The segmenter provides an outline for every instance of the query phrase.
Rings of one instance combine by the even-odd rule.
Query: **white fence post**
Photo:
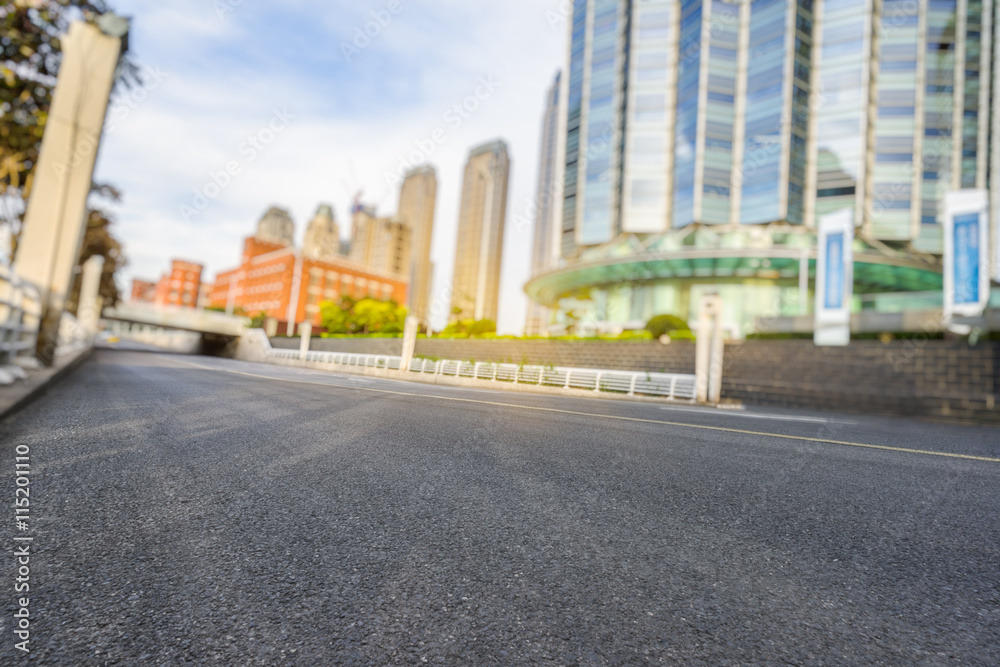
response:
[[[400,370],[404,372],[409,370],[412,363],[419,326],[419,320],[413,316],[409,316],[405,319],[404,330],[403,344],[401,356]]]
[[[305,360],[309,352],[310,348],[312,330],[312,326],[310,322],[305,322],[299,325],[300,341],[300,359]]]

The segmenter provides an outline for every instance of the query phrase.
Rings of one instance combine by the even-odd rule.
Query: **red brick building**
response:
[[[131,289],[131,296],[130,300],[133,302],[148,303],[155,303],[157,285],[153,282],[139,279],[133,279]]]
[[[209,305],[214,308],[240,310],[251,316],[262,313],[281,322],[291,321],[297,324],[307,321],[320,325],[320,302],[335,301],[346,295],[357,299],[370,298],[406,303],[408,284],[397,277],[373,272],[345,258],[327,258],[323,260],[305,258],[294,248],[249,237],[245,240],[242,264],[237,268],[219,273],[209,293]]]
[[[163,275],[157,283],[135,278],[132,283],[131,298],[133,302],[153,303],[159,306],[163,305],[195,308],[203,305],[204,299],[198,299],[209,286],[202,283],[203,265],[196,263],[177,259],[171,261],[171,271]]]
[[[198,299],[201,286],[201,277],[203,265],[192,262],[174,259],[171,264],[171,271],[160,279],[156,287],[155,304],[160,305],[177,306],[194,308],[198,306]]]

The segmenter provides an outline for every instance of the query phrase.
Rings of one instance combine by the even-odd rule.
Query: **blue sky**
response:
[[[469,147],[500,137],[509,143],[512,161],[499,322],[501,332],[521,332],[526,304],[522,288],[529,272],[532,228],[514,223],[535,196],[541,118],[545,92],[563,59],[566,29],[561,0],[506,0],[502,3],[443,0],[419,2],[381,0],[265,3],[253,0],[176,0],[160,3],[117,0],[115,10],[132,18],[130,46],[133,59],[148,71],[143,88],[120,91],[109,112],[111,122],[99,156],[96,179],[119,185],[126,197],[116,209],[118,232],[130,261],[125,277],[158,277],[173,256],[204,262],[210,279],[239,260],[242,238],[251,234],[259,217],[271,204],[289,208],[296,223],[298,241],[319,202],[332,203],[344,236],[349,231],[349,206],[357,191],[382,214],[395,213],[398,195],[385,178],[437,128],[446,129],[446,140],[436,146],[429,160],[438,170],[439,187],[432,258],[435,263],[434,297],[443,298],[452,273],[462,170]],[[495,88],[457,128],[445,121],[447,111],[475,93],[485,79]],[[345,55],[344,44],[354,46],[358,30],[380,16],[384,25],[365,47]],[[271,140],[250,151],[246,142],[251,135]],[[217,175],[233,162],[238,173],[230,179]],[[212,195],[199,202],[196,191]]]

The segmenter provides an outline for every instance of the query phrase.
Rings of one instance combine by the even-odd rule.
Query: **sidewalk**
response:
[[[7,418],[43,394],[49,386],[67,375],[83,363],[91,354],[93,348],[89,347],[58,356],[52,367],[26,371],[29,377],[25,380],[18,380],[10,385],[0,386],[0,421]]]

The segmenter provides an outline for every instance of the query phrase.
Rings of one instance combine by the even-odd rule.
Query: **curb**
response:
[[[8,405],[0,404],[0,421],[4,421],[21,410],[46,393],[49,388],[63,379],[75,370],[91,357],[94,347],[89,347],[78,352],[61,367],[54,369],[47,369],[41,373],[41,377],[32,378],[27,381],[27,387],[23,386],[18,388],[26,388],[25,393]]]

